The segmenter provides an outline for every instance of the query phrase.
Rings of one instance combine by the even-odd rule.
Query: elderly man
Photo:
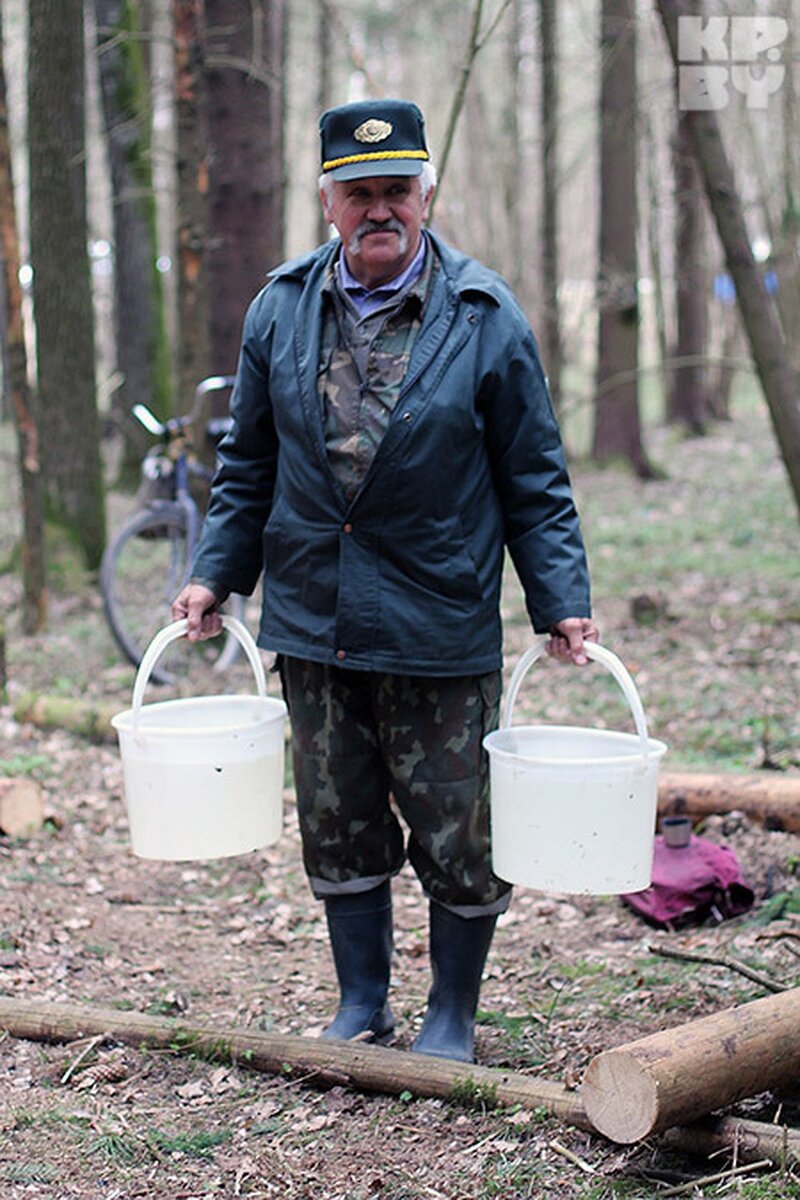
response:
[[[389,1038],[395,1026],[388,999],[392,945],[391,880],[408,856],[429,901],[432,984],[414,1051],[472,1062],[475,1014],[482,974],[497,918],[508,906],[511,887],[490,870],[487,762],[481,740],[496,724],[501,684],[500,588],[505,546],[518,570],[533,628],[551,633],[550,653],[583,664],[583,638],[594,638],[585,555],[558,432],[531,329],[499,276],[446,246],[425,227],[435,180],[419,108],[404,100],[380,100],[339,106],[321,116],[321,206],[340,236],[308,255],[278,267],[248,311],[232,407],[233,428],[226,438],[192,582],[174,602],[174,617],[188,617],[190,640],[219,631],[218,606],[230,590],[249,594],[264,571],[260,645],[276,651],[292,726],[295,781],[305,867],[314,896],[324,903],[342,1002],[324,1036]]]

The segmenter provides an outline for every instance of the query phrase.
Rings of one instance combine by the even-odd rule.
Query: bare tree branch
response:
[[[384,90],[382,86],[372,75],[367,67],[364,54],[352,45],[345,22],[333,0],[318,0],[319,6],[327,17],[332,29],[345,46],[347,54],[353,68],[362,74],[367,85],[368,90],[374,98],[382,95]]]
[[[465,60],[461,70],[458,82],[451,106],[438,168],[438,185],[440,190],[448,162],[459,118],[461,113],[476,57],[495,31],[500,21],[510,4],[510,0],[504,0],[484,36],[479,37],[483,8],[483,0],[475,0],[470,26],[470,32]],[[430,220],[432,220],[436,197],[435,193],[430,210]]]

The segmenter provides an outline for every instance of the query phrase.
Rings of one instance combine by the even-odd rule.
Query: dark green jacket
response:
[[[563,617],[591,615],[585,555],[560,440],[532,332],[501,277],[431,238],[439,262],[399,400],[362,488],[348,505],[327,459],[316,379],[321,331],[321,285],[338,241],[278,268],[248,310],[232,407],[233,427],[221,446],[221,464],[193,574],[231,590],[250,593],[264,569],[264,603],[259,644],[279,652],[356,669],[430,675],[472,674],[495,669],[501,662],[500,588],[505,546],[511,552],[535,630],[543,631]]]

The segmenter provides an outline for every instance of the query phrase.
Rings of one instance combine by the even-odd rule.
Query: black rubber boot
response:
[[[387,1002],[392,952],[392,913],[390,880],[366,892],[341,894],[325,898],[326,915],[334,961],[340,989],[340,1007],[334,1020],[321,1035],[327,1038],[349,1039],[369,1032],[375,1039],[386,1040],[394,1030],[394,1019]]]
[[[497,920],[496,915],[464,918],[432,901],[430,907],[430,953],[433,981],[428,1000],[428,1007],[420,1033],[412,1047],[415,1052],[466,1062],[474,1062],[474,1024],[483,970]]]

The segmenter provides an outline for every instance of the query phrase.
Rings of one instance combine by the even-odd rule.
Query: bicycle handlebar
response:
[[[133,415],[151,435],[162,437],[170,432],[178,432],[192,425],[199,415],[202,401],[207,393],[233,387],[234,376],[217,375],[205,378],[196,386],[194,403],[190,412],[182,417],[169,418],[164,423],[143,403],[136,403],[131,410]]]
[[[162,436],[166,431],[166,427],[144,404],[136,403],[131,410],[133,415],[144,427],[149,432],[155,436]]]
[[[181,418],[189,424],[193,423],[199,417],[202,401],[207,393],[226,389],[232,387],[234,382],[234,376],[216,375],[202,379],[195,389],[195,397],[191,412],[187,418]]]
[[[195,395],[200,396],[205,395],[208,391],[223,390],[232,386],[235,381],[235,377],[226,375],[218,375],[209,377],[200,382],[195,390]]]

